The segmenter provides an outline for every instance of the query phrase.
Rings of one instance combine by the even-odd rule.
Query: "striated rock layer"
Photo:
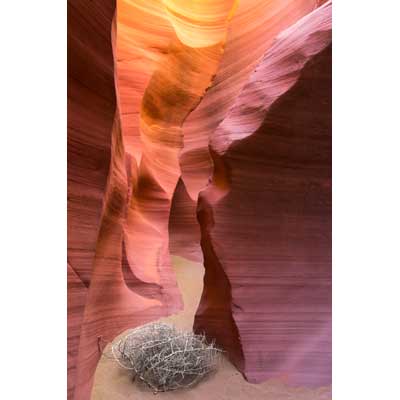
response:
[[[205,331],[228,349],[231,359],[250,381],[257,382],[273,377],[279,377],[291,384],[316,386],[329,384],[331,380],[331,47],[331,7],[329,3],[308,15],[290,28],[280,34],[250,77],[229,113],[212,137],[213,179],[207,188],[200,193],[198,212],[202,235],[202,246],[206,271],[203,295],[195,321],[195,329]]]
[[[248,380],[255,382],[271,377],[282,377],[292,384],[319,385],[330,383],[330,151],[330,78],[331,4],[312,0],[118,0],[117,8],[114,0],[68,0],[68,399],[89,399],[94,373],[103,345],[124,330],[178,311],[182,305],[169,255],[179,255],[205,264],[204,290],[194,326],[216,338]]]
[[[68,0],[68,7],[68,399],[74,398],[79,352],[80,338],[89,284],[92,276],[92,268],[96,245],[111,154],[111,133],[116,107],[111,40],[111,23],[114,13],[115,1],[98,1]],[[86,23],[89,14],[93,24]]]
[[[169,218],[172,200],[180,194],[175,190],[180,176],[178,155],[182,145],[182,125],[185,118],[198,104],[211,82],[221,57],[231,2],[221,2],[213,29],[213,38],[206,43],[207,20],[203,21],[204,9],[196,8],[191,15],[192,20],[188,34],[179,7],[175,11],[173,1],[166,5],[160,1],[120,1],[116,18],[114,2],[70,0],[68,4],[68,61],[69,104],[68,127],[68,200],[68,397],[76,399],[85,399],[89,397],[95,369],[103,345],[124,330],[177,311],[182,306],[175,279],[170,266],[169,243]],[[199,227],[194,225],[195,207],[189,204],[197,242],[199,237]],[[201,46],[195,43],[196,29],[203,37]],[[178,205],[175,209],[183,217],[189,212]],[[200,255],[198,243],[194,253],[197,259]],[[173,24],[179,24],[179,35],[174,31]],[[186,34],[184,42],[177,38]]]
[[[277,34],[291,25],[314,9],[316,5],[315,0],[240,0],[228,28],[226,42],[220,64],[212,85],[197,108],[188,117],[183,127],[184,133],[184,147],[181,152],[180,159],[183,180],[192,199],[197,202],[198,194],[207,184],[212,171],[212,163],[208,149],[209,142],[218,126],[224,119],[249,76],[261,58],[268,50]]]
[[[115,96],[114,59],[112,45],[116,41],[115,22],[112,33],[112,23],[115,13],[115,1],[94,1],[89,3],[77,0],[69,0],[68,5],[68,207],[68,399],[89,399],[96,366],[101,354],[101,347],[124,330],[174,312],[182,306],[174,276],[168,268],[169,259],[164,252],[158,259],[160,268],[147,280],[143,280],[139,269],[135,270],[129,260],[131,249],[126,246],[127,217],[130,210],[130,201],[138,180],[136,161],[130,152],[125,150],[127,140],[122,133],[119,108],[120,100]],[[168,248],[168,221],[161,220],[158,224],[167,226],[160,235]]]

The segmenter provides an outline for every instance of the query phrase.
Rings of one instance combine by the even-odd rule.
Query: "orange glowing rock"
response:
[[[185,45],[192,48],[204,48],[214,46],[225,41],[227,24],[235,12],[239,0],[162,0],[166,8],[166,12],[180,42]]]

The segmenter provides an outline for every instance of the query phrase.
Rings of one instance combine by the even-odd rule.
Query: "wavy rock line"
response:
[[[328,97],[317,88],[326,88],[328,55],[320,44],[330,38],[319,19],[328,7],[322,7],[280,35],[273,45],[276,36],[315,8],[315,0],[260,0],[187,2],[183,0],[120,0],[112,28],[115,1],[69,0],[68,133],[68,357],[68,398],[82,400],[89,399],[96,364],[100,356],[98,339],[110,340],[124,330],[176,311],[182,304],[170,266],[169,252],[198,258],[199,227],[195,222],[194,215],[199,194],[198,213],[206,268],[205,287],[195,324],[223,341],[233,360],[249,380],[258,381],[275,374],[287,374],[289,382],[308,384],[327,382],[330,377],[325,363],[329,356],[319,357],[314,354],[326,352],[326,339],[329,335],[330,305],[324,290],[328,290],[329,238],[326,234],[330,210],[327,198],[330,188],[328,161]],[[304,306],[297,321],[282,297]],[[287,332],[297,328],[302,329],[299,346]],[[314,290],[318,310],[310,312],[310,287]],[[281,328],[285,343],[276,343],[276,335]],[[288,254],[290,243],[295,254]],[[255,305],[249,293],[258,299]]]
[[[320,386],[331,383],[331,256],[330,252],[331,212],[330,197],[331,149],[331,57],[330,52],[331,6],[329,2],[304,18],[280,35],[251,76],[231,111],[213,136],[212,144],[214,164],[214,176],[207,188],[200,193],[198,211],[206,270],[205,281],[206,285],[195,321],[195,329],[201,330],[231,316],[238,331],[220,326],[212,331],[219,343],[231,342],[240,344],[237,348],[233,347],[229,356],[250,382],[259,382],[272,377],[278,377],[294,385]],[[230,285],[216,292],[211,289],[219,286],[214,272],[222,269]],[[209,217],[201,217],[205,206]]]
[[[268,50],[276,36],[285,29],[316,8],[315,0],[270,0],[266,1],[254,0],[240,0],[229,25],[223,54],[215,77],[211,86],[207,91],[199,106],[190,114],[183,125],[184,137],[184,146],[180,155],[180,165],[182,172],[182,179],[192,200],[196,203],[199,192],[205,188],[213,170],[212,161],[208,149],[210,140],[219,124],[223,121],[252,71],[263,56]]]
[[[73,67],[69,79],[87,80],[97,97],[84,98],[85,92],[82,85],[76,88],[76,97],[81,101],[80,108],[74,108],[70,132],[69,154],[74,156],[70,165],[81,169],[71,169],[69,196],[78,198],[79,192],[86,193],[97,176],[86,176],[93,159],[87,154],[88,142],[82,142],[86,135],[105,150],[98,162],[108,167],[98,173],[96,219],[87,219],[82,207],[73,208],[69,216],[69,256],[80,276],[69,274],[69,283],[72,289],[74,279],[84,282],[88,289],[86,295],[80,297],[80,308],[74,304],[70,307],[69,336],[72,342],[69,371],[68,396],[77,400],[89,398],[96,365],[100,356],[99,340],[110,340],[124,330],[174,312],[181,307],[180,298],[172,272],[169,268],[168,233],[169,209],[179,175],[178,153],[181,146],[181,125],[188,114],[197,106],[215,73],[223,45],[223,41],[204,47],[190,47],[177,38],[161,1],[121,1],[111,30],[114,3],[92,2],[89,7],[83,2],[70,0],[69,15],[73,15],[78,23],[69,25],[71,53],[82,58],[82,66],[70,60]],[[90,26],[91,32],[81,28],[87,15],[97,17],[101,23]],[[90,252],[84,264],[74,251],[80,245],[80,255],[89,248]],[[82,228],[89,221],[91,230],[90,241],[86,240]],[[85,122],[85,114],[93,105],[98,107],[90,120]],[[106,82],[102,93],[96,86],[102,77]],[[113,74],[116,82],[118,108],[115,103]],[[111,46],[111,35],[116,65],[114,74]],[[71,186],[78,177],[82,180],[81,187]],[[112,100],[108,104],[97,106],[103,98]],[[72,140],[76,138],[80,147],[76,152]],[[140,81],[130,78],[136,70]],[[79,54],[81,43],[86,41],[85,46]],[[83,65],[90,65],[91,69],[84,71]],[[154,21],[161,23],[154,31]],[[122,32],[116,31],[116,23]],[[147,71],[149,64],[153,71]],[[76,293],[71,289],[69,295]]]
[[[172,199],[181,173],[179,162],[179,155],[183,145],[182,124],[190,113],[197,107],[211,83],[219,64],[223,52],[225,33],[233,1],[221,1],[213,3],[219,5],[216,22],[209,13],[207,22],[202,18],[205,14],[207,4],[194,4],[192,9],[190,4],[183,5],[179,0],[167,1],[167,14],[178,35],[172,38],[162,63],[153,73],[142,98],[139,127],[142,153],[138,173],[137,183],[133,191],[128,210],[124,233],[128,261],[134,274],[143,282],[161,284],[162,279],[170,279],[173,275],[170,269],[169,236],[168,226]],[[206,41],[210,23],[214,24],[211,37]],[[190,15],[190,24],[183,24]],[[194,42],[196,38],[201,38],[200,42]]]

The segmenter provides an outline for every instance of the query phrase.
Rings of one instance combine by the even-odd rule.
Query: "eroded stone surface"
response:
[[[282,33],[256,69],[227,117],[220,126],[213,138],[214,178],[208,187],[200,193],[198,212],[201,228],[206,272],[203,296],[195,321],[195,329],[206,331],[228,349],[232,360],[251,382],[259,382],[272,377],[279,377],[291,384],[317,386],[330,383],[331,377],[331,53],[330,42],[331,16],[330,3],[304,18],[288,30]]]
[[[316,386],[330,383],[330,95],[330,56],[331,4],[312,0],[224,0],[187,3],[182,0],[119,0],[116,15],[114,1],[95,1],[68,0],[68,204],[68,397],[75,400],[89,399],[95,368],[100,356],[99,339],[109,341],[124,330],[178,311],[182,306],[169,254],[179,255],[201,262],[200,240],[206,269],[204,293],[195,320],[195,328],[204,330],[224,345],[234,363],[250,381],[258,382],[274,376],[293,384]]]

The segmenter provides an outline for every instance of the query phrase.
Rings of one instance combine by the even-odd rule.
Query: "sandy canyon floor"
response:
[[[274,380],[270,380],[260,384],[252,384],[246,381],[243,377],[227,359],[223,359],[217,372],[200,383],[196,387],[186,390],[154,394],[142,385],[133,382],[129,371],[120,368],[115,361],[103,356],[100,361],[96,371],[94,387],[92,393],[91,400],[144,400],[157,398],[161,400],[276,400],[328,400],[332,399],[331,386],[314,389],[288,387],[284,383]],[[191,330],[193,325],[194,315],[198,305],[203,287],[203,280],[204,270],[201,264],[194,263],[179,257],[173,257],[172,259],[179,287],[183,296],[184,310],[177,314],[161,320],[172,323],[180,329]]]

